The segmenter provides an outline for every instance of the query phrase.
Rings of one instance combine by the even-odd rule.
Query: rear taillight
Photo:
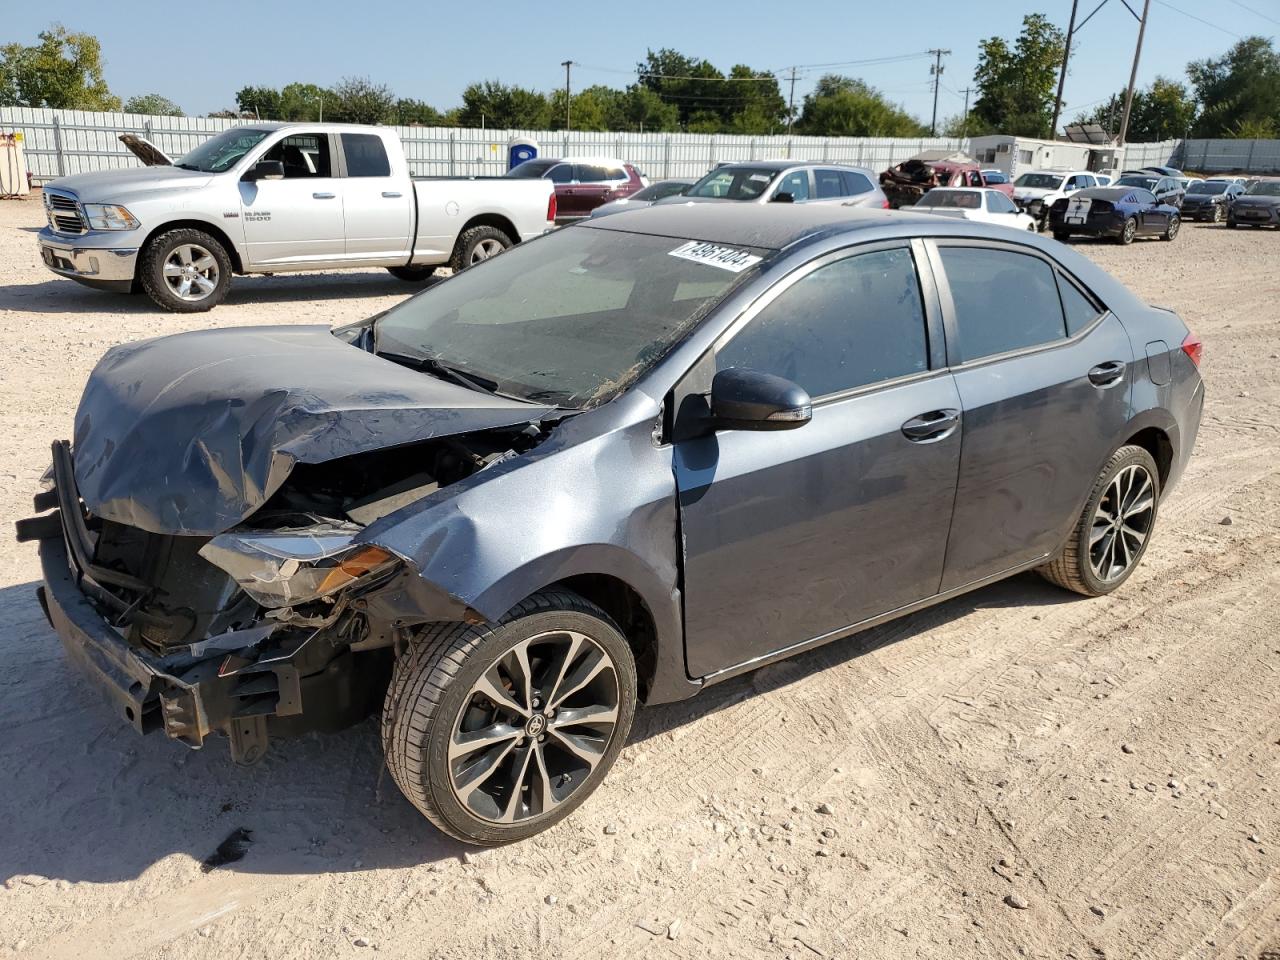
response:
[[[1192,332],[1188,332],[1181,345],[1183,351],[1190,359],[1197,368],[1200,366],[1203,350],[1203,344],[1200,338]]]
[[[885,199],[882,203],[882,209],[890,209],[891,205],[888,199]]]
[[[558,211],[557,200],[557,196],[553,190],[549,198],[546,218],[548,222],[554,222],[557,216]]]

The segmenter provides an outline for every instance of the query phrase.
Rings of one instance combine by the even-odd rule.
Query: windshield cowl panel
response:
[[[617,396],[670,352],[729,293],[758,272],[767,250],[608,230],[569,228],[517,247],[458,274],[386,312],[374,322],[374,350],[434,376],[471,381],[502,396],[572,410],[590,409]]]

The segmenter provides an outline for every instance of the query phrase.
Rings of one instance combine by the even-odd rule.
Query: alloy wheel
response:
[[[1174,216],[1171,219],[1166,231],[1166,237],[1169,241],[1175,238],[1180,228],[1180,217]]]
[[[1151,530],[1155,514],[1155,484],[1149,472],[1141,465],[1133,464],[1120,470],[1108,485],[1095,510],[1089,534],[1089,561],[1094,576],[1105,583],[1119,579],[1131,568],[1141,554]]]
[[[1123,228],[1122,242],[1126,244],[1130,243],[1134,238],[1136,234],[1136,222],[1132,219],[1128,219]]]
[[[548,814],[581,788],[606,755],[619,718],[620,697],[617,668],[604,648],[588,635],[568,629],[537,634],[508,649],[473,683],[453,724],[447,751],[450,784],[459,803],[473,816],[493,823],[511,824]]]
[[[473,250],[470,257],[469,264],[473,265],[497,255],[505,249],[503,245],[499,240],[492,238],[487,238],[480,241]]]
[[[216,290],[219,279],[219,268],[217,260],[210,251],[197,244],[181,244],[173,249],[165,259],[162,271],[166,283],[173,294],[184,301],[195,302],[205,299]]]

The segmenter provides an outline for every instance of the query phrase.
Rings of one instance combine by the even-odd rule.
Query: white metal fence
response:
[[[506,170],[506,141],[514,135],[536,138],[544,155],[596,155],[621,157],[635,163],[651,177],[699,176],[717,162],[782,158],[852,163],[878,172],[925,149],[968,150],[968,140],[945,138],[869,138],[707,135],[675,133],[615,133],[396,127],[414,175],[496,175]],[[253,121],[150,116],[134,114],[0,107],[0,132],[22,132],[28,166],[36,182],[84,172],[139,164],[117,139],[122,132],[142,134],[171,156],[181,155],[209,137],[232,126]],[[1156,143],[1126,145],[1124,167],[1174,163],[1194,170],[1265,172],[1280,170],[1280,140],[1172,140]]]
[[[636,164],[651,177],[699,176],[717,162],[779,158],[845,162],[880,170],[927,149],[965,150],[968,141],[954,138],[865,138],[705,135],[673,133],[615,133],[412,127],[396,127],[413,175],[495,175],[506,171],[506,143],[511,136],[527,136],[539,141],[543,155],[593,155],[622,157]],[[22,132],[28,166],[37,182],[93,170],[137,165],[138,161],[116,139],[123,132],[142,134],[170,156],[182,155],[205,139],[232,126],[253,121],[148,116],[133,114],[0,107],[0,131]]]

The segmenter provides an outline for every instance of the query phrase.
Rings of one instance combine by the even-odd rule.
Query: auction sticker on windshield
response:
[[[691,241],[669,252],[672,256],[713,266],[736,273],[741,272],[759,262],[762,258],[742,250],[700,241]]]

